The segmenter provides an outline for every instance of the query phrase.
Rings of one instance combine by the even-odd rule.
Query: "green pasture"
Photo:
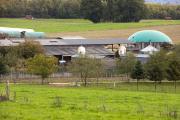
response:
[[[49,33],[68,32],[74,32],[79,31],[77,32],[85,31],[89,31],[108,30],[115,30],[122,29],[137,28],[154,26],[173,25],[178,25],[180,24],[180,20],[142,20],[141,22],[137,23],[103,23],[95,24],[87,20],[79,19],[42,19],[28,20],[24,19],[6,18],[0,18],[0,26],[3,27],[13,27],[26,28],[30,28],[35,30]]]
[[[154,88],[152,82],[151,85],[143,83],[144,84],[140,84],[140,91],[136,91],[136,84],[125,83],[127,84],[122,84],[115,88],[111,86],[107,87],[97,87],[93,86],[85,88],[84,87],[74,88],[73,87],[67,88],[55,87],[51,86],[29,85],[11,85],[11,101],[7,102],[0,102],[0,120],[180,120],[180,86],[178,83],[177,89],[177,93],[173,92],[174,88],[173,83],[164,83],[158,86],[158,92],[153,91]],[[0,89],[1,93],[4,90],[3,85],[0,85]]]

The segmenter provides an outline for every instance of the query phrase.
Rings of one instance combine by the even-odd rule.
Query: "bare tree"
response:
[[[128,53],[126,57],[124,58],[118,59],[116,63],[116,68],[118,73],[121,74],[126,74],[127,80],[129,83],[129,76],[136,62],[136,58],[135,57],[132,53]]]
[[[101,75],[103,65],[101,61],[101,60],[84,56],[85,57],[80,57],[73,60],[72,61],[68,66],[69,71],[75,74],[78,74],[80,76],[81,80],[84,84],[86,87],[87,85],[87,79],[92,76],[95,76],[97,79],[98,80],[100,73]]]

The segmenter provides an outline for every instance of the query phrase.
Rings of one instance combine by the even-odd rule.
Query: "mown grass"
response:
[[[109,30],[127,29],[132,28],[138,28],[154,26],[174,25],[178,25],[180,24],[180,20],[142,20],[141,22],[137,23],[104,23],[94,24],[91,22],[87,20],[79,19],[38,19],[32,20],[7,18],[0,18],[0,26],[7,27],[13,27],[28,28],[35,29],[33,30],[40,31],[49,33],[68,32],[73,32],[90,31]]]
[[[143,90],[139,91],[134,90],[136,88],[135,84],[128,85],[124,84],[115,89],[110,87],[90,87],[86,88],[82,87],[78,88],[61,88],[49,86],[31,85],[11,85],[11,97],[12,101],[6,102],[0,102],[0,119],[3,120],[180,120],[180,103],[179,84],[177,93],[171,92],[164,93],[163,91],[155,92],[148,91],[144,92]],[[141,89],[145,88],[150,85],[140,84]],[[164,84],[164,89],[167,86],[172,87],[171,84]],[[1,92],[3,89],[3,85],[1,85],[0,88]],[[16,96],[12,95],[15,90],[16,92]],[[132,86],[132,89],[128,89],[126,88]],[[12,98],[15,97],[16,99]]]

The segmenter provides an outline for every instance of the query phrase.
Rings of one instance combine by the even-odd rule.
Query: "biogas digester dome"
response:
[[[149,42],[156,43],[167,43],[172,44],[172,41],[170,37],[169,37],[165,34],[159,31],[153,30],[143,30],[145,31],[140,31],[135,33],[128,38],[128,40],[134,43],[151,43]]]

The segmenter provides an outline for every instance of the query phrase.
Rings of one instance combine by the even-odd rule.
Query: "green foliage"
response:
[[[11,46],[9,49],[8,53],[4,56],[5,61],[7,65],[11,68],[15,67],[16,66],[19,59],[19,57],[18,50],[16,46]]]
[[[144,70],[142,65],[140,61],[137,61],[134,67],[131,72],[131,77],[134,79],[139,79],[137,80],[142,79],[144,78]]]
[[[21,43],[20,45],[16,46],[10,46],[0,47],[0,51],[1,57],[3,61],[3,63],[1,64],[4,69],[4,67],[6,68],[10,68],[12,72],[14,69],[16,72],[19,71],[24,71],[25,69],[25,59],[31,58],[38,54],[43,53],[43,49],[41,45],[40,44],[33,41],[34,42],[30,41],[26,41],[25,43]],[[4,70],[6,71],[5,68]]]
[[[35,75],[40,75],[42,79],[42,84],[44,84],[44,79],[47,78],[48,78],[48,76],[57,71],[58,66],[57,65],[58,62],[56,58],[54,57],[48,57],[44,55],[40,54],[38,56],[37,54],[34,58],[30,58],[27,62],[27,71],[30,73],[37,74]]]
[[[169,69],[168,67],[167,72],[168,78],[167,76],[168,80],[180,80],[180,62],[175,60],[173,62],[172,60],[169,64]]]
[[[0,75],[3,75],[9,72],[8,67],[5,63],[4,59],[1,55],[0,57]]]
[[[22,0],[1,0],[0,3],[0,17],[23,17],[26,15],[31,15],[37,18],[81,18],[83,17],[92,21],[96,23],[101,21],[120,22],[137,22],[143,18],[156,19],[163,19],[166,17],[170,17],[173,19],[179,19],[180,17],[180,5],[170,5],[148,4],[144,4],[144,0]]]
[[[91,20],[92,22],[96,23],[100,22],[102,14],[102,4],[101,0],[81,0],[81,11],[84,18],[87,19]]]
[[[130,53],[129,52],[125,58],[118,59],[116,63],[117,68],[116,68],[118,73],[123,74],[125,74],[129,75],[133,69],[136,62],[136,58],[135,58],[134,54]]]
[[[9,47],[1,46],[0,47],[0,53],[3,58],[9,51]]]
[[[157,81],[160,82],[165,78],[166,74],[165,69],[166,71],[168,59],[167,58],[166,52],[162,50],[163,51],[161,51],[157,53],[152,55],[149,61],[147,62],[146,67],[147,78],[150,80],[157,82]]]
[[[178,57],[179,60],[180,58],[180,44],[176,44],[178,45],[175,45],[175,50],[174,50],[176,57]]]
[[[1,0],[0,3],[0,17],[23,17],[28,14],[29,15],[33,15],[34,17],[41,18],[47,18],[51,17],[56,18],[79,18],[80,16],[80,0],[22,0],[24,1],[18,0]],[[42,7],[39,7],[40,6]]]
[[[28,59],[33,57],[38,54],[43,54],[44,50],[43,47],[37,42],[28,40],[23,43],[19,44],[18,48],[20,56],[21,57],[25,59]]]
[[[144,0],[107,0],[107,3],[105,7],[107,7],[108,10],[106,11],[105,15],[107,14],[109,16],[108,20],[114,22],[139,22],[145,14],[145,7]]]
[[[180,80],[180,59],[179,59],[177,55],[176,57],[176,53],[174,53],[170,55],[169,58],[170,59],[168,63],[168,66],[166,72],[167,72],[167,76],[168,80],[170,80],[171,82],[171,80],[175,81]]]
[[[148,9],[147,13],[146,18],[151,19],[166,19],[164,18],[170,17],[170,19],[180,19],[180,5],[169,5],[153,4],[147,4],[147,11]]]
[[[139,83],[138,83],[140,79],[143,79],[144,77],[144,70],[142,65],[140,61],[137,61],[131,72],[131,78],[136,79],[137,79],[137,90],[139,90]]]
[[[158,65],[153,65],[149,68],[147,68],[147,73],[148,79],[156,82],[157,81],[162,81],[164,77],[163,74],[163,72],[160,66]]]

